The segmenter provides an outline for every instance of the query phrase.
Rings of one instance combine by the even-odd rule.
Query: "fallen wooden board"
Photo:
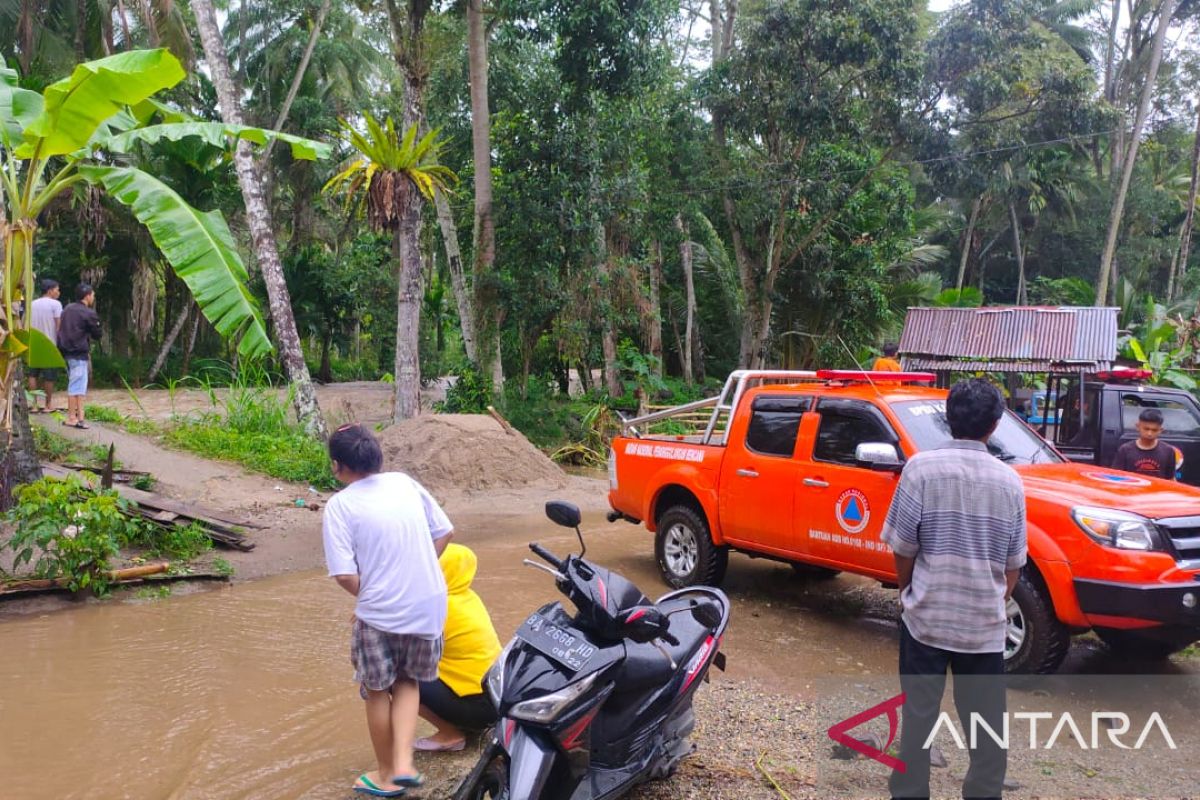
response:
[[[35,579],[20,581],[15,581],[0,585],[0,594],[7,594],[25,591],[37,591],[68,588],[69,578],[56,578],[54,579]],[[133,567],[109,571],[109,580],[113,582],[119,582],[142,579],[148,576],[166,572],[171,567],[169,562]]]
[[[156,511],[168,511],[200,521],[214,522],[225,527],[239,527],[259,529],[266,527],[248,520],[232,518],[217,510],[184,501],[176,500],[129,486],[113,487],[121,496],[133,501],[144,507],[152,508]],[[63,477],[71,473],[60,465],[42,462],[43,473]]]
[[[112,585],[123,586],[131,586],[141,584],[163,583],[186,580],[218,580],[229,581],[230,575],[211,571],[183,574],[172,574],[160,573],[137,578],[115,581]],[[10,584],[6,586],[0,587],[0,602],[9,598],[42,593],[66,591],[66,586],[44,586],[40,584],[53,583],[52,581],[23,581],[18,584]]]
[[[112,487],[122,497],[132,502],[137,513],[162,526],[185,526],[192,521],[199,523],[214,542],[245,552],[253,550],[256,545],[235,527],[241,523],[222,518],[219,513],[196,505],[170,499],[122,485]],[[70,471],[57,464],[42,463],[43,473],[60,478],[68,476]],[[250,524],[251,527],[260,528],[263,526]]]

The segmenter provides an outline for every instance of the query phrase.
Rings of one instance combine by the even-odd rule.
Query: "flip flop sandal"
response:
[[[352,789],[357,793],[374,797],[392,798],[404,796],[406,790],[404,788],[394,789],[386,789],[378,787],[368,778],[366,772],[358,778],[358,780]]]
[[[411,775],[397,776],[392,779],[392,783],[400,787],[413,788],[418,788],[424,785],[425,777],[422,773],[418,773]]]
[[[464,750],[466,745],[465,739],[449,744],[445,744],[437,742],[429,738],[419,738],[414,743],[414,749],[423,752],[459,752]]]

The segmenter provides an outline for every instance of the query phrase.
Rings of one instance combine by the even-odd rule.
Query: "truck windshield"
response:
[[[1058,463],[1064,460],[1046,443],[1025,425],[1010,411],[1006,411],[994,433],[987,443],[988,450],[995,456],[1006,463],[1027,464]],[[891,404],[898,418],[920,450],[932,449],[953,440],[945,416],[945,403],[941,401],[907,401]]]

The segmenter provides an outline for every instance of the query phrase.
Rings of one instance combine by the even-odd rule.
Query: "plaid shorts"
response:
[[[384,632],[356,619],[354,623],[351,642],[351,661],[355,669],[355,679],[363,690],[385,691],[399,680],[428,681],[436,679],[443,646],[443,638],[427,639],[415,635]]]

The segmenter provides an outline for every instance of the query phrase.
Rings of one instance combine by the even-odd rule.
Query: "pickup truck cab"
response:
[[[879,537],[904,462],[919,450],[934,448],[952,439],[943,415],[946,391],[918,384],[934,380],[932,375],[896,373],[740,371],[730,377],[721,396],[625,423],[632,435],[615,438],[610,454],[610,518],[644,523],[655,536],[656,559],[664,580],[673,587],[721,583],[731,550],[790,563],[803,575],[822,577],[845,571],[896,585],[893,552]],[[1053,672],[1067,654],[1071,635],[1093,629],[1112,647],[1165,657],[1200,638],[1200,488],[1070,462],[1019,418],[1008,411],[988,443],[989,451],[1020,473],[1027,496],[1029,561],[1010,601],[1005,658],[1009,672]],[[706,431],[700,436],[644,436],[637,428],[701,407],[715,407]]]
[[[1139,414],[1145,409],[1152,408],[1160,411],[1164,418],[1162,440],[1175,447],[1183,458],[1178,478],[1187,484],[1200,485],[1200,404],[1193,395],[1183,390],[1145,384],[1150,372],[1134,369],[1117,369],[1084,379],[1073,376],[1059,376],[1051,379],[1046,397],[1054,399],[1057,413],[1043,413],[1029,423],[1045,438],[1054,443],[1059,452],[1072,461],[1105,466],[1112,463],[1120,446],[1137,438],[1136,424]]]

